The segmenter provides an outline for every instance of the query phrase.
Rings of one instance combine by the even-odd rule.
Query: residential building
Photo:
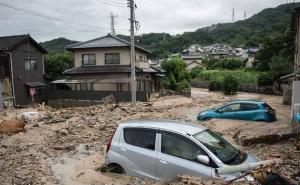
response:
[[[293,22],[292,27],[295,32],[296,32],[295,43],[295,61],[294,72],[281,78],[284,98],[283,103],[286,104],[291,104],[292,106],[292,111],[291,109],[292,114],[291,114],[293,119],[296,113],[295,110],[300,108],[300,7],[294,9]]]
[[[121,101],[130,100],[131,82],[131,73],[130,50],[130,42],[113,35],[109,34],[106,36],[68,46],[67,50],[74,52],[74,60],[75,68],[65,71],[64,74],[69,82],[70,89],[74,91],[108,92],[116,96],[122,94]],[[136,66],[137,88],[138,94],[144,94],[146,93],[149,98],[150,93],[156,90],[153,78],[161,72],[151,67],[148,61],[149,51],[139,46],[136,46]],[[64,81],[65,84],[68,84],[68,81]],[[123,97],[125,93],[128,97]],[[97,99],[103,98],[102,96]]]
[[[189,71],[190,71],[195,68],[197,67],[201,67],[205,69],[208,68],[201,62],[203,61],[203,57],[200,55],[182,55],[181,57],[183,61],[184,61],[186,65],[186,69]]]
[[[44,64],[43,55],[48,52],[41,46],[29,35],[21,35],[0,37],[0,81],[2,88],[2,92],[0,92],[2,96],[3,101],[6,106],[13,105],[17,105],[24,106],[34,102],[40,102],[45,100],[45,93],[44,89],[46,84],[44,82]]]

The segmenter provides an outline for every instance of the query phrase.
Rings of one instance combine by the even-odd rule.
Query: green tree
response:
[[[45,57],[45,66],[46,76],[48,79],[49,80],[54,80],[62,76],[63,72],[68,69],[72,68],[74,63],[73,60],[73,54],[70,52],[68,52],[60,53],[53,52],[48,54]]]
[[[233,95],[237,93],[238,85],[239,85],[238,81],[234,76],[230,75],[229,75],[225,77],[223,83],[223,90],[224,94],[229,95]]]
[[[169,60],[164,61],[162,64],[162,68],[166,71],[167,75],[167,77],[165,81],[165,85],[166,85],[168,89],[175,90],[177,90],[186,89],[184,88],[188,86],[186,84],[190,82],[190,77],[189,73],[186,69],[186,65],[182,59],[178,57],[174,57]],[[174,81],[176,85],[174,87]]]
[[[202,67],[198,66],[194,68],[193,68],[190,73],[191,80],[192,79],[194,79],[198,77],[198,75],[205,69]]]
[[[256,56],[256,62],[255,66],[257,70],[262,71],[269,71],[271,67],[271,62],[273,66],[273,69],[277,68],[274,66],[276,62],[280,62],[279,59],[283,59],[289,69],[290,64],[293,63],[294,57],[294,42],[295,38],[294,36],[294,32],[289,31],[284,34],[282,34],[272,38],[266,38],[263,43],[262,47]],[[275,57],[276,59],[273,58]]]

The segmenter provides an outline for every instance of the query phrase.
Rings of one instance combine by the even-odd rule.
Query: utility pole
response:
[[[131,90],[132,106],[135,106],[136,104],[136,80],[135,63],[136,59],[135,52],[135,26],[136,22],[135,17],[135,10],[136,6],[135,5],[134,0],[127,0],[129,1],[130,15],[130,23],[131,41],[131,78]]]
[[[112,35],[116,35],[115,26],[116,24],[115,19],[117,16],[112,13],[114,12],[111,12],[111,17],[110,15],[111,19],[111,33]]]
[[[244,19],[248,18],[247,17],[247,13],[248,12],[244,11]]]
[[[232,22],[236,21],[235,20],[235,9],[233,7],[232,14]]]

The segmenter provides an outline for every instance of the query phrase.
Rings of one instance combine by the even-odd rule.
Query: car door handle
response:
[[[164,164],[168,164],[166,161],[160,160],[160,163]]]
[[[126,152],[127,150],[123,148],[119,148],[122,149],[120,150]]]

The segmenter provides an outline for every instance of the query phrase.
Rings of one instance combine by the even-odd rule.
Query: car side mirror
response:
[[[215,112],[222,114],[224,112],[222,110],[218,110]]]
[[[204,165],[209,165],[210,161],[209,157],[205,155],[199,155],[198,154],[197,159],[200,163],[206,164]]]

